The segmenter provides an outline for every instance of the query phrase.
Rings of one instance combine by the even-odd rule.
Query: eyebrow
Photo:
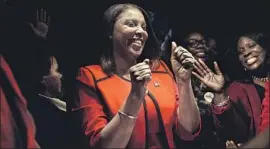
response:
[[[141,21],[130,17],[131,18],[127,18],[122,21],[120,21],[124,24],[128,21],[135,21],[135,23],[141,22],[140,23],[141,25],[147,27],[147,23],[145,21]]]
[[[136,19],[133,17],[128,17],[125,19],[123,20],[130,20],[140,22],[144,22],[141,24],[146,24],[146,21],[144,20],[140,20]]]
[[[256,44],[256,42],[251,41],[246,44]]]

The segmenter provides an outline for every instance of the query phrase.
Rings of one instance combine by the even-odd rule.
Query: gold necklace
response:
[[[253,76],[252,77],[253,79],[258,81],[265,82],[269,81],[269,78],[268,77],[260,78]]]

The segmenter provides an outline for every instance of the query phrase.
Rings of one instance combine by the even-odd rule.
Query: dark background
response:
[[[213,38],[220,41],[218,47],[220,51],[224,51],[229,45],[231,39],[236,35],[244,31],[255,30],[269,31],[270,24],[269,23],[270,15],[269,2],[265,1],[176,1],[163,0],[159,2],[155,1],[132,1],[100,0],[96,1],[86,0],[8,0],[5,4],[1,3],[0,16],[1,14],[1,50],[7,60],[11,65],[17,79],[22,87],[30,82],[33,76],[31,70],[36,70],[36,68],[41,67],[36,61],[41,59],[42,55],[51,54],[56,55],[60,64],[60,69],[64,74],[64,78],[69,86],[73,86],[71,80],[74,79],[78,67],[83,65],[97,63],[99,62],[99,53],[102,47],[101,34],[101,21],[104,10],[110,5],[115,3],[130,2],[138,4],[168,21],[168,25],[173,29],[173,35],[175,38],[183,32],[192,28],[202,29],[209,33]],[[45,42],[39,39],[36,39],[32,31],[25,21],[35,23],[36,10],[40,8],[46,9],[51,17],[48,36],[48,40]],[[229,64],[229,69],[232,71],[239,69]],[[166,22],[164,26],[159,24],[161,28],[166,26]]]
[[[167,18],[174,34],[181,34],[181,31],[191,28],[202,28],[211,34],[216,37],[224,37],[233,35],[244,30],[268,30],[269,26],[269,18],[270,10],[268,1],[212,1],[165,1],[165,0],[158,2],[153,0],[151,1],[138,1],[101,0],[97,1],[83,0],[56,0],[12,0],[7,2],[15,11],[17,17],[21,19],[20,22],[26,21],[35,22],[36,8],[46,8],[51,17],[51,21],[48,39],[51,46],[54,47],[60,51],[64,51],[66,56],[73,59],[75,56],[81,56],[82,63],[96,62],[96,56],[91,56],[99,52],[99,44],[102,44],[99,40],[101,28],[101,20],[104,10],[111,4],[119,2],[132,2],[142,6],[148,10],[153,11]],[[26,40],[31,38],[31,31],[25,27],[25,33],[20,40]],[[10,24],[10,28],[16,28],[19,24]]]

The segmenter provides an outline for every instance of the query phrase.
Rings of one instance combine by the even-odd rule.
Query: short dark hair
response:
[[[237,37],[237,41],[236,42],[238,42],[238,40],[242,37],[247,37],[251,39],[261,46],[266,52],[269,52],[270,45],[269,43],[270,39],[269,41],[269,35],[266,34],[262,32],[250,32],[243,34]]]
[[[160,44],[157,39],[155,34],[154,33],[151,23],[151,21],[146,11],[142,8],[134,4],[127,3],[125,4],[116,4],[111,6],[107,9],[106,10],[103,17],[103,32],[104,30],[103,36],[105,43],[106,47],[102,53],[100,61],[101,61],[101,66],[104,72],[110,75],[114,73],[116,68],[115,63],[112,52],[112,40],[109,38],[112,36],[115,23],[117,21],[117,17],[123,12],[128,9],[133,8],[137,9],[142,12],[143,15],[145,19],[147,25],[148,39],[146,42],[144,49],[142,53],[137,60],[138,61],[142,61],[147,58],[155,62],[160,58],[161,52],[160,48]]]
[[[204,40],[206,40],[208,53],[208,58],[207,62],[208,66],[212,68],[212,63],[218,59],[218,52],[216,46],[217,46],[216,43],[217,42],[216,39],[212,38],[205,30],[201,29],[196,29],[192,28],[184,32],[183,33],[179,39],[178,38],[180,45],[181,45],[188,50],[189,50],[188,45],[188,37],[190,37],[190,35],[195,33],[203,36]],[[211,41],[213,41],[215,42],[210,44]]]

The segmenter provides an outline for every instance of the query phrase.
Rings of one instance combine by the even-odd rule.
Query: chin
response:
[[[137,58],[142,54],[142,49],[138,50],[135,50],[131,48],[129,51],[131,55]]]
[[[245,66],[246,70],[251,71],[253,71],[257,69],[258,68],[250,67],[246,67]]]
[[[253,71],[258,69],[260,65],[258,64],[254,64],[250,66],[246,66],[245,68],[250,71]]]

